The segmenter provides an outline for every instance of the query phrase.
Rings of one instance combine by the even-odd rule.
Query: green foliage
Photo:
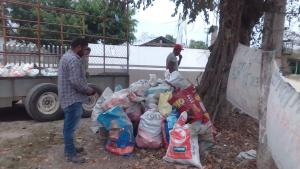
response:
[[[206,49],[204,50],[208,49],[206,43],[202,41],[198,41],[190,40],[190,43],[189,48],[194,49]]]
[[[119,18],[119,22],[112,20],[106,20],[105,25],[105,36],[115,38],[127,39],[127,18],[127,12],[122,4],[111,6],[108,1],[105,6],[105,14],[106,18],[115,19],[115,13]],[[95,16],[103,17],[103,3],[99,0],[66,0],[62,1],[58,0],[41,0],[41,5],[61,8],[73,10]],[[11,4],[7,4],[7,9],[11,9],[6,16],[17,19],[37,21],[38,10],[35,8]],[[86,35],[103,36],[103,19],[88,16],[84,18],[85,33]],[[40,14],[41,22],[59,24],[61,23],[61,12],[56,11],[41,9]],[[83,17],[82,15],[67,13],[64,12],[62,16],[64,25],[83,26]],[[129,9],[129,40],[131,44],[136,39],[134,35],[135,30],[138,21],[132,18],[135,13],[135,9]],[[41,44],[61,44],[58,40],[62,37],[60,33],[45,32],[41,32],[41,38],[46,39],[57,39],[57,41],[51,41],[43,40]],[[38,37],[38,31],[18,30],[14,36],[19,36],[35,38]],[[60,32],[62,28],[58,25],[41,24],[41,30],[55,31]],[[19,27],[28,28],[33,28],[38,29],[37,23],[29,23],[14,21]],[[64,27],[63,32],[79,34],[83,33],[82,28]],[[125,41],[106,39],[106,44],[123,44]],[[89,43],[96,43],[101,39],[93,37],[85,36]],[[64,40],[72,40],[79,35],[70,35],[64,34]],[[18,0],[20,1],[28,3],[36,4],[36,0]]]
[[[175,43],[176,43],[176,39],[171,35],[168,34],[164,37],[167,39]]]

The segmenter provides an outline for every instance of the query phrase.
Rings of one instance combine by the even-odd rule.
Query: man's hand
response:
[[[86,71],[86,77],[89,77],[90,75],[88,71]]]
[[[182,55],[180,53],[179,57],[178,66],[180,65],[182,59]]]
[[[94,95],[96,92],[95,90],[91,88],[88,92],[87,95],[90,96]]]

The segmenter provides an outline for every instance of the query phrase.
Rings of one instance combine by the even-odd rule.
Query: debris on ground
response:
[[[246,152],[240,152],[236,159],[236,163],[237,161],[238,163],[243,161],[244,160],[255,160],[256,158],[257,153],[256,150],[252,150],[254,149],[250,150]]]

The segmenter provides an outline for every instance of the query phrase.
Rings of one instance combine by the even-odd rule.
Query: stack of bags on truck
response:
[[[0,77],[18,77],[31,76],[35,76],[39,73],[39,69],[35,68],[34,69],[34,64],[24,63],[19,64],[9,63],[5,66],[0,62]],[[58,69],[52,68],[46,68],[41,70],[41,74],[45,76],[57,76]]]
[[[114,93],[110,88],[106,88],[93,110],[92,117],[92,123],[91,128],[94,133],[98,132],[100,127],[104,127],[108,132],[108,141],[105,149],[119,155],[126,155],[130,156],[133,152],[135,146],[139,148],[146,148],[157,149],[165,146],[167,153],[163,159],[169,162],[179,163],[191,165],[201,168],[200,157],[199,152],[205,151],[213,146],[214,142],[214,137],[217,133],[199,96],[193,86],[188,84],[178,72],[169,73],[168,69],[165,74],[165,80],[157,79],[155,75],[151,74],[149,80],[140,80],[130,85],[129,89],[122,89],[117,85]]]
[[[5,67],[1,62],[0,64],[0,77],[15,77],[30,76],[34,76],[38,73],[38,69],[36,74],[34,74],[35,71],[33,69],[33,64],[25,64],[23,63],[19,65],[17,64],[12,63],[8,64]]]

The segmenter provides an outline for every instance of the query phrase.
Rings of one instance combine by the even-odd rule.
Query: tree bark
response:
[[[220,18],[219,25],[220,27],[218,37],[214,44],[210,47],[211,53],[199,86],[197,90],[199,93],[210,115],[217,113],[220,121],[226,120],[226,116],[231,112],[233,107],[226,99],[226,95],[227,83],[233,57],[239,43],[250,46],[251,34],[254,26],[262,15],[263,13],[264,0],[220,0]]]

